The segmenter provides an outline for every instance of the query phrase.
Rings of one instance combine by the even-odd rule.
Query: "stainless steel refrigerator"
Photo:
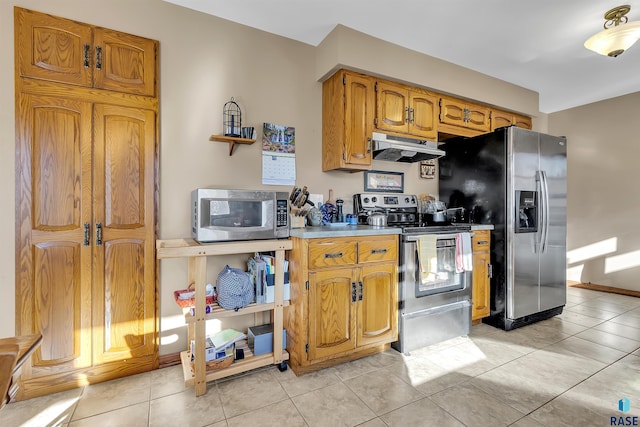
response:
[[[471,138],[456,138],[447,140],[441,147],[447,154],[439,159],[440,199],[448,203],[448,207],[464,207],[471,222],[494,225],[491,246],[491,312],[484,322],[508,330],[560,314],[566,302],[566,139],[510,126],[499,129],[491,133]]]

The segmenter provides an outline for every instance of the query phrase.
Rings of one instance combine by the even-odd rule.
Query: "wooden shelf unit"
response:
[[[235,144],[241,144],[250,145],[255,143],[256,139],[250,139],[246,138],[236,137],[217,135],[212,135],[209,140],[211,141],[224,142],[229,144],[229,156],[231,156],[234,150]]]
[[[192,374],[189,350],[182,352],[181,359],[186,387],[194,386],[196,396],[206,394],[206,382],[272,364],[281,364],[290,358],[288,353],[282,349],[282,333],[276,333],[283,330],[283,307],[289,304],[284,302],[284,251],[292,249],[292,242],[288,240],[263,240],[201,244],[192,239],[174,239],[170,240],[156,240],[157,259],[176,258],[188,258],[188,280],[195,283],[195,315],[185,314],[185,320],[189,326],[189,341],[195,340],[194,372]],[[206,314],[205,290],[207,273],[206,258],[212,256],[262,252],[275,251],[275,270],[274,303],[262,304],[252,304],[237,311],[216,308],[211,313]],[[272,310],[274,327],[273,340],[273,352],[236,361],[229,367],[207,372],[204,354],[205,350],[205,330],[206,320],[251,314]]]

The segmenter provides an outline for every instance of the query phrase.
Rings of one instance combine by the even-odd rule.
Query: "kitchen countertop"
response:
[[[349,237],[354,236],[379,235],[398,235],[402,233],[402,228],[398,227],[374,227],[366,225],[346,225],[342,226],[308,226],[304,228],[294,228],[290,230],[290,237],[305,238]],[[491,224],[471,224],[471,230],[493,230],[494,226]]]
[[[398,227],[374,227],[366,225],[346,225],[344,226],[310,226],[303,228],[292,228],[290,231],[290,237],[307,238],[343,237],[374,235],[386,235],[393,234],[397,235],[401,234],[402,229]]]

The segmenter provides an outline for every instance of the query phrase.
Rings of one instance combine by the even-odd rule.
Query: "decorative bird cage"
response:
[[[237,137],[241,136],[242,121],[242,117],[241,110],[237,103],[235,102],[233,96],[230,101],[225,104],[223,108],[223,127],[225,136]]]

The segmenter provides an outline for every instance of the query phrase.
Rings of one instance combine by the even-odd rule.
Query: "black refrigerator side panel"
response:
[[[506,275],[507,263],[506,206],[507,173],[506,154],[506,146],[507,128],[501,128],[492,133],[472,138],[457,138],[446,141],[441,147],[446,153],[439,161],[439,197],[450,207],[465,207],[471,221],[480,224],[494,224],[491,242],[491,260],[493,275],[491,282],[491,308],[490,317],[485,321],[500,327],[504,326],[506,311]]]

